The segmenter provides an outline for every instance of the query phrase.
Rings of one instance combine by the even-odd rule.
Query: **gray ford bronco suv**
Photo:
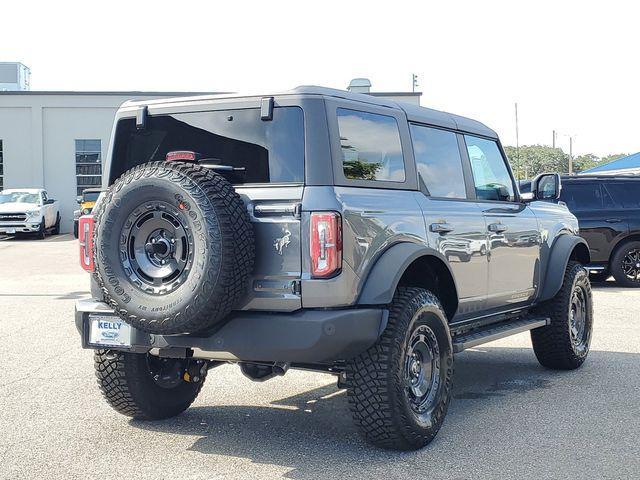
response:
[[[590,259],[586,242],[578,236],[578,221],[564,206],[542,201],[559,197],[561,186],[558,174],[539,175],[529,194],[520,194],[496,133],[477,121],[433,110],[331,89],[302,87],[284,93],[259,96],[211,96],[125,103],[117,113],[104,173],[104,191],[91,215],[80,217],[80,264],[91,273],[91,299],[77,302],[75,320],[84,348],[94,349],[97,380],[106,400],[115,410],[137,419],[154,420],[176,416],[191,405],[214,366],[236,362],[247,377],[261,382],[295,367],[334,374],[347,393],[353,420],[368,440],[382,447],[406,450],[419,448],[432,441],[442,424],[451,398],[454,354],[492,340],[529,330],[538,362],[551,369],[575,369],[583,363],[589,350],[593,321],[591,288],[584,266]]]

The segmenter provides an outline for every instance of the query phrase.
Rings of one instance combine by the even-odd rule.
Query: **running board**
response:
[[[486,343],[506,337],[548,325],[550,322],[550,318],[540,317],[536,317],[509,321],[491,325],[458,335],[453,338],[453,349],[455,353]]]

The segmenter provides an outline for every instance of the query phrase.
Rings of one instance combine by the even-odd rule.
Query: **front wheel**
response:
[[[38,231],[36,233],[36,238],[41,240],[45,239],[46,231],[45,219],[43,218],[41,221]]]
[[[207,374],[207,363],[203,361],[163,358],[147,354],[126,353],[107,350],[96,350],[94,357],[94,364],[99,387],[104,397],[112,408],[122,414],[140,420],[156,420],[174,417],[188,408],[195,399],[200,391]]]
[[[59,235],[60,233],[60,217],[59,212],[57,215],[55,224],[52,230],[52,234],[55,235]]]
[[[585,360],[589,351],[593,325],[592,296],[588,273],[580,263],[570,261],[566,268],[561,288],[554,298],[539,307],[537,312],[550,318],[550,325],[531,330],[531,338],[535,354],[541,365],[551,369],[569,370],[580,367]]]
[[[436,296],[425,289],[399,287],[392,303],[387,327],[376,344],[346,364],[346,382],[350,407],[354,421],[366,439],[379,447],[401,450],[414,450],[424,446],[433,440],[442,425],[450,402],[453,371],[453,360],[452,345],[446,317]]]

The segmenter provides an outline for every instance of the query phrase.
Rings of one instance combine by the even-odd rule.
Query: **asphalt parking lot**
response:
[[[640,290],[619,289],[611,282],[594,287],[595,326],[591,355],[582,369],[572,372],[551,372],[538,366],[526,333],[463,353],[456,358],[454,396],[445,425],[434,442],[422,451],[407,453],[388,452],[371,447],[358,437],[349,417],[345,392],[337,389],[333,377],[291,370],[286,376],[263,383],[252,383],[232,365],[212,369],[202,394],[187,412],[172,420],[148,423],[134,422],[112,411],[102,399],[94,379],[91,351],[82,350],[73,321],[74,301],[87,295],[88,280],[77,261],[77,243],[69,234],[40,240],[0,239],[0,478],[277,478],[306,479],[329,478],[637,478],[640,474]]]

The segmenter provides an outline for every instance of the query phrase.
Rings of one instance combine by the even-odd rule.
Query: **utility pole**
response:
[[[553,130],[553,135],[552,146],[555,150],[556,146],[556,132],[557,131]]]
[[[412,74],[412,92],[416,93],[415,92],[416,87],[418,87],[418,77],[416,74]]]
[[[516,144],[516,179],[520,180],[520,167],[519,146],[519,140],[518,117],[518,105],[516,101],[515,106],[515,122]]]
[[[573,164],[572,145],[572,141],[573,137],[571,136],[569,136],[569,174],[571,175],[573,172]]]

